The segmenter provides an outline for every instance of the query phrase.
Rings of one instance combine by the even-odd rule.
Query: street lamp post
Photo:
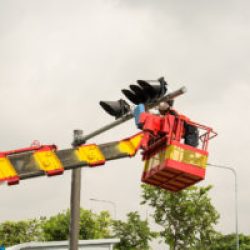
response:
[[[112,205],[114,210],[114,219],[116,219],[116,205],[113,201],[107,200],[103,200],[92,198],[90,198],[91,201],[100,202],[108,203]]]
[[[238,188],[237,173],[235,169],[231,167],[228,166],[218,165],[208,163],[207,165],[212,167],[224,169],[231,171],[234,175],[235,181],[235,224],[236,240],[236,250],[239,250],[239,240],[238,223]]]

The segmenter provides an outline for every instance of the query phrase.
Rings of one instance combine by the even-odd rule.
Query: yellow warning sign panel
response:
[[[123,153],[127,153],[128,155],[133,156],[135,155],[140,145],[143,135],[144,134],[140,133],[136,135],[127,139],[120,141],[118,145],[118,150]]]
[[[38,163],[40,169],[45,171],[46,172],[50,175],[54,174],[58,174],[62,172],[63,172],[62,164],[56,154],[52,151],[46,150],[43,151],[39,151],[34,153],[34,157],[35,161]]]
[[[166,159],[169,159],[185,163],[185,164],[189,164],[197,166],[197,167],[206,168],[207,160],[208,159],[207,155],[205,155],[197,151],[191,150],[186,149],[180,146],[173,145],[169,145],[166,150]]]
[[[8,158],[4,157],[0,157],[0,180],[6,180],[13,177],[17,176],[17,174],[14,168]]]
[[[89,145],[86,145],[78,147],[75,151],[76,154],[79,160],[82,161],[87,162],[88,165],[92,166],[103,165],[105,162],[105,158],[103,154],[97,145],[93,144]]]

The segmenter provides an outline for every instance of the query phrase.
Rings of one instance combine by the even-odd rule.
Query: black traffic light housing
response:
[[[130,112],[130,106],[125,100],[121,99],[117,101],[100,101],[100,103],[99,103],[104,110],[110,115],[115,117],[117,119]]]
[[[137,105],[141,103],[146,104],[154,103],[155,102],[160,98],[166,94],[167,90],[167,83],[164,79],[163,77],[162,77],[157,80],[152,81],[138,80],[137,83],[139,85],[130,85],[130,90],[126,89],[123,89],[122,92],[131,102]]]

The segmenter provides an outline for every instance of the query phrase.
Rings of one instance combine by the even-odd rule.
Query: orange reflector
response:
[[[46,172],[46,174],[50,176],[55,175],[62,174],[64,170],[62,166],[62,164],[56,154],[49,148],[45,148],[43,149],[38,151],[33,154],[35,161],[37,162],[40,169]]]
[[[89,145],[86,145],[78,147],[75,151],[76,154],[79,160],[81,161],[88,162],[86,163],[90,166],[96,166],[105,164],[105,158],[103,154],[97,145],[93,144]]]

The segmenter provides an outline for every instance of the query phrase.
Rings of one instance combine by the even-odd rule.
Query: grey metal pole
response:
[[[236,250],[239,250],[240,248],[239,244],[239,240],[238,223],[238,186],[237,173],[235,169],[231,167],[227,166],[219,165],[215,164],[211,164],[209,163],[206,165],[218,168],[226,169],[231,171],[234,175],[235,179],[235,224],[236,240]]]
[[[114,219],[118,218],[117,217],[117,213],[116,206],[115,202],[108,200],[103,200],[92,198],[90,198],[91,201],[100,202],[108,203],[112,205],[114,209]]]
[[[70,215],[70,233],[69,237],[70,245],[69,243],[70,250],[77,250],[78,248],[79,233],[80,221],[80,202],[81,182],[81,168],[77,168],[72,170],[71,185],[71,194]],[[76,140],[83,135],[83,131],[81,130],[74,130],[74,140]]]

